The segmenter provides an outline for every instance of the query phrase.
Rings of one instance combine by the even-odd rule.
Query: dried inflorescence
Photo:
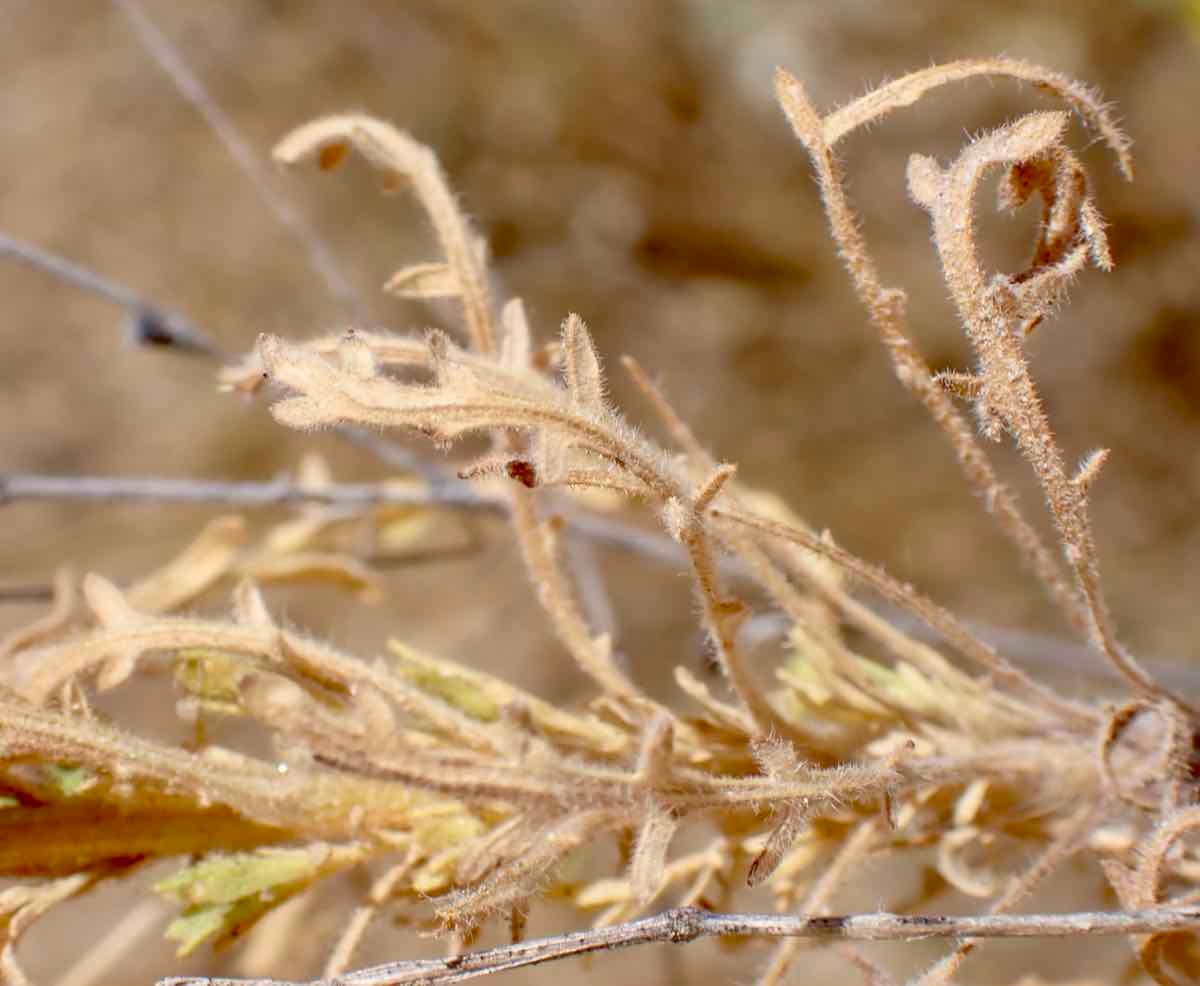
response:
[[[833,146],[854,130],[945,83],[980,75],[1013,76],[1058,96],[1103,136],[1129,175],[1128,143],[1095,95],[1072,81],[1023,63],[998,60],[952,64],[906,77],[822,118],[790,75],[779,73],[779,99],[815,166],[836,244],[904,383],[949,437],[969,482],[1064,613],[1138,690],[1132,702],[1116,710],[1063,697],[1029,677],[947,611],[815,531],[708,454],[635,362],[625,364],[677,447],[667,450],[644,436],[608,400],[601,363],[582,318],[568,315],[556,346],[539,349],[519,299],[497,304],[489,288],[486,247],[460,211],[432,151],[382,122],[358,116],[324,118],[294,131],[276,149],[280,162],[333,168],[353,149],[381,172],[386,190],[411,189],[429,214],[443,257],[399,271],[386,287],[401,297],[457,299],[469,346],[438,330],[413,339],[354,329],[298,344],[268,335],[222,381],[243,394],[269,389],[275,418],[289,428],[369,427],[419,433],[445,449],[470,433],[491,443],[459,476],[498,485],[534,591],[561,643],[598,692],[586,709],[556,707],[487,673],[392,642],[388,658],[362,661],[277,622],[257,586],[272,579],[314,577],[370,591],[372,571],[345,549],[345,533],[386,545],[417,537],[429,511],[371,512],[311,506],[255,543],[237,517],[216,520],[181,557],[125,590],[93,574],[82,581],[83,612],[65,575],[51,615],[5,640],[0,748],[5,795],[3,873],[49,880],[4,892],[6,975],[21,977],[11,943],[49,906],[146,861],[188,854],[196,859],[157,888],[185,909],[169,932],[185,950],[235,937],[278,904],[337,872],[383,863],[325,968],[331,977],[346,969],[369,922],[387,906],[467,935],[499,913],[518,935],[528,901],[553,887],[602,927],[668,905],[711,907],[734,900],[740,886],[768,886],[778,910],[826,915],[841,884],[868,860],[886,854],[933,860],[926,895],[894,905],[912,910],[950,886],[997,915],[1014,909],[1066,859],[1084,852],[1098,859],[1126,909],[1195,903],[1198,859],[1185,841],[1197,822],[1192,765],[1193,710],[1160,687],[1119,644],[1105,603],[1086,501],[1103,452],[1069,475],[1034,385],[1022,342],[1059,304],[1083,267],[1112,265],[1082,162],[1066,147],[1067,113],[1035,112],[975,140],[947,167],[915,154],[908,169],[912,198],[929,213],[947,284],[978,362],[972,373],[931,373],[907,330],[903,292],[883,286],[843,186]],[[703,625],[730,692],[722,697],[682,667],[675,674],[689,711],[649,695],[590,621],[559,541],[563,510],[585,510],[577,494],[597,490],[648,505],[690,566]],[[88,698],[164,661],[174,670],[181,714],[251,719],[272,736],[273,761],[206,743],[184,750],[100,722]],[[1002,168],[1001,206],[1043,202],[1030,267],[1015,274],[988,274],[974,245],[974,202],[982,179]],[[971,401],[984,439],[1011,438],[1033,468],[1055,521],[1064,565],[1018,509],[951,395]],[[785,614],[792,628],[771,682],[749,664],[742,629],[753,599]],[[1159,983],[1195,970],[1191,938],[1175,931],[1144,936],[1137,954]],[[557,872],[569,853],[603,836],[624,849],[621,871],[558,887]],[[907,611],[945,645],[939,650],[889,622],[853,594],[860,585]],[[203,620],[178,611],[221,585],[233,589],[233,617]],[[948,983],[975,945],[965,942],[918,980]],[[780,945],[761,980],[777,982],[802,944]],[[703,849],[673,852],[683,827],[708,830]],[[316,489],[333,481],[313,462],[301,480]],[[870,982],[888,982],[886,973],[851,953]]]

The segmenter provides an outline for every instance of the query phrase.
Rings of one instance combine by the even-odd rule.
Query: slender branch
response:
[[[39,247],[0,233],[0,256],[10,257],[47,273],[79,289],[86,291],[127,309],[130,317],[131,334],[136,344],[166,346],[203,355],[224,362],[227,357],[205,334],[182,315],[158,306],[130,288]]]
[[[385,483],[337,484],[317,488],[300,484],[285,477],[265,482],[182,479],[147,476],[72,476],[0,473],[0,507],[18,500],[220,504],[225,506],[254,508],[315,503],[352,507],[387,505],[442,507],[505,514],[509,508],[507,499],[479,494],[465,482],[450,478],[418,488],[400,488]],[[660,563],[686,567],[687,556],[681,547],[661,534],[561,503],[558,510],[570,535],[589,542],[627,551]],[[6,591],[0,587],[0,595],[45,598],[45,588],[20,586]]]
[[[501,499],[484,497],[465,487],[448,487],[435,492],[422,488],[400,488],[385,483],[337,484],[324,487],[305,486],[285,477],[269,481],[225,481],[138,476],[65,476],[26,474],[0,475],[0,505],[23,500],[114,501],[196,503],[216,503],[233,506],[258,507],[312,503],[360,507],[378,505],[469,507],[499,511],[505,507]]]
[[[180,51],[157,26],[137,0],[112,0],[130,23],[144,49],[171,80],[180,94],[195,108],[254,188],[259,197],[276,219],[305,248],[311,268],[320,275],[330,290],[353,315],[360,316],[368,309],[362,296],[354,289],[321,236],[287,198],[276,189],[258,154],[188,66]]]
[[[703,937],[757,935],[767,937],[866,942],[970,938],[1058,938],[1100,935],[1113,936],[1151,934],[1200,929],[1200,908],[1158,908],[1126,912],[1087,912],[1060,914],[930,916],[877,913],[827,917],[781,914],[729,914],[708,912],[699,908],[683,907],[629,922],[486,949],[448,958],[394,962],[328,979],[311,980],[300,983],[261,978],[247,979],[176,977],[161,979],[158,986],[410,986],[414,984],[445,984],[589,953],[652,943],[687,943]]]
[[[131,289],[42,249],[15,239],[5,234],[0,234],[0,254],[9,256],[46,271],[84,290],[100,296],[120,306],[134,308],[147,306],[146,302]]]

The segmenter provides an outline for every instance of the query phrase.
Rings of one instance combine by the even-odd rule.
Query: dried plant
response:
[[[397,271],[386,290],[401,298],[452,298],[463,310],[464,343],[437,329],[419,339],[354,328],[301,343],[263,335],[252,353],[220,370],[227,390],[269,396],[273,417],[286,428],[417,432],[445,450],[472,434],[488,444],[452,478],[430,470],[368,488],[340,484],[313,458],[292,482],[191,488],[193,499],[294,504],[295,516],[255,535],[240,514],[214,519],[180,555],[132,586],[62,573],[47,616],[2,641],[0,873],[28,881],[0,893],[5,981],[25,982],[14,947],[30,924],[52,907],[157,859],[191,857],[155,889],[182,909],[167,931],[183,952],[234,939],[271,911],[340,871],[370,871],[369,887],[332,948],[321,983],[446,982],[596,950],[716,934],[782,936],[759,981],[780,982],[798,951],[815,943],[948,937],[955,947],[913,982],[948,983],[983,940],[997,936],[1129,934],[1143,969],[1161,984],[1200,976],[1200,859],[1188,838],[1200,825],[1195,779],[1196,707],[1157,683],[1119,642],[1105,599],[1087,497],[1108,452],[1092,452],[1072,474],[1036,391],[1023,341],[1055,312],[1084,268],[1113,266],[1082,162],[1067,146],[1068,113],[1040,110],[974,139],[948,165],[914,154],[907,169],[911,198],[928,213],[947,285],[977,362],[971,372],[932,372],[906,326],[904,292],[884,286],[846,193],[835,146],[855,130],[947,83],[979,76],[1022,80],[1060,100],[1101,137],[1130,178],[1129,143],[1098,96],[1078,83],[1025,63],[999,59],[953,63],[909,75],[822,117],[790,74],[778,73],[778,98],[815,169],[834,241],[901,380],[948,438],[970,485],[1064,616],[1126,680],[1134,695],[1116,707],[1063,696],[1035,680],[938,604],[847,551],[710,455],[635,361],[624,362],[675,447],[660,447],[609,401],[602,364],[581,317],[568,314],[556,342],[537,341],[520,300],[492,297],[486,245],[464,217],[431,150],[368,116],[330,116],[294,130],[275,149],[280,163],[333,169],[353,150],[380,174],[384,191],[411,191],[429,215],[441,258]],[[379,660],[347,654],[277,619],[258,588],[274,580],[317,579],[366,596],[378,591],[371,560],[417,544],[437,511],[482,508],[505,515],[548,624],[596,692],[585,708],[555,706],[488,673],[393,641]],[[728,690],[720,695],[683,667],[675,671],[683,703],[653,697],[588,616],[587,587],[564,557],[563,531],[583,529],[690,570],[701,621]],[[173,672],[180,716],[199,725],[217,716],[254,722],[272,738],[274,756],[255,756],[209,742],[200,728],[189,749],[133,734],[96,714],[91,698],[164,665]],[[344,975],[369,924],[386,909],[416,927],[454,931],[460,947],[495,917],[508,920],[515,944]],[[984,270],[975,240],[975,198],[985,177],[998,170],[1003,209],[1041,199],[1030,266],[1011,275]],[[881,913],[834,917],[838,891],[868,863],[883,857],[925,869],[925,890]],[[1106,877],[1122,909],[1062,915],[1014,913],[1046,878],[1075,856],[1091,860],[1098,909]],[[1056,530],[1057,552],[1022,513],[990,462],[986,443],[1009,437],[1035,474]],[[590,914],[590,930],[522,943],[525,909],[549,893]],[[770,676],[749,659],[743,629],[752,605],[784,613],[790,632]],[[36,477],[8,477],[0,496],[139,495],[133,486],[58,484]],[[650,508],[671,543],[594,513],[593,490]],[[617,869],[564,879],[563,860],[600,839],[619,848]],[[979,914],[952,917],[925,913],[946,888],[979,901]],[[858,597],[859,588],[883,598],[929,631],[909,632]],[[216,592],[232,595],[229,615],[201,617],[183,612]],[[774,914],[738,913],[748,887],[768,887]],[[894,981],[863,954],[845,956],[873,984]],[[682,829],[706,833],[696,849],[678,850]],[[188,491],[145,483],[144,496],[188,496]],[[977,430],[952,400],[970,403]]]

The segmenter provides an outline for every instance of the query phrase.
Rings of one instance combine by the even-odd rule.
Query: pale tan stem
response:
[[[840,167],[822,130],[822,122],[808,100],[799,81],[781,70],[777,75],[777,97],[812,160],[828,217],[830,231],[856,290],[892,360],[897,379],[920,402],[949,441],[968,483],[1072,626],[1083,627],[1088,619],[1079,599],[1062,574],[1055,554],[1020,512],[1010,491],[999,479],[990,460],[977,441],[972,427],[954,405],[950,395],[937,383],[908,332],[903,293],[883,286],[860,229],[861,224],[847,198]]]

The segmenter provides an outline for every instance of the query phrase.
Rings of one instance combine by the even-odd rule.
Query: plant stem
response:
[[[143,48],[170,79],[180,94],[194,107],[252,185],[260,199],[276,219],[305,249],[310,265],[322,278],[331,292],[353,316],[362,318],[368,307],[341,269],[332,251],[317,231],[288,199],[276,189],[259,155],[189,67],[179,50],[159,28],[137,0],[114,0],[114,4],[127,18]]]
[[[1056,938],[1153,934],[1200,929],[1200,908],[1158,908],[1126,912],[1086,912],[1059,914],[932,916],[879,913],[836,916],[713,913],[685,906],[629,922],[486,949],[446,958],[394,962],[332,978],[293,983],[278,980],[176,977],[159,980],[159,986],[391,986],[450,983],[584,954],[658,942],[685,943],[704,937],[757,935],[766,937],[865,942],[968,938]]]
[[[0,232],[0,256],[7,256],[41,270],[81,290],[91,293],[126,309],[130,316],[133,341],[142,345],[169,346],[178,350],[204,355],[222,362],[227,358],[204,333],[180,314],[157,306],[127,286],[34,245]]]
[[[74,476],[0,473],[0,505],[29,500],[217,504],[235,507],[266,507],[315,503],[353,507],[388,505],[442,507],[505,514],[509,506],[506,499],[477,493],[467,483],[451,478],[419,487],[402,488],[384,483],[336,484],[317,488],[283,478],[267,481],[225,481],[147,476]],[[559,504],[568,533],[583,540],[625,550],[665,564],[688,565],[683,548],[658,533],[575,508]]]

